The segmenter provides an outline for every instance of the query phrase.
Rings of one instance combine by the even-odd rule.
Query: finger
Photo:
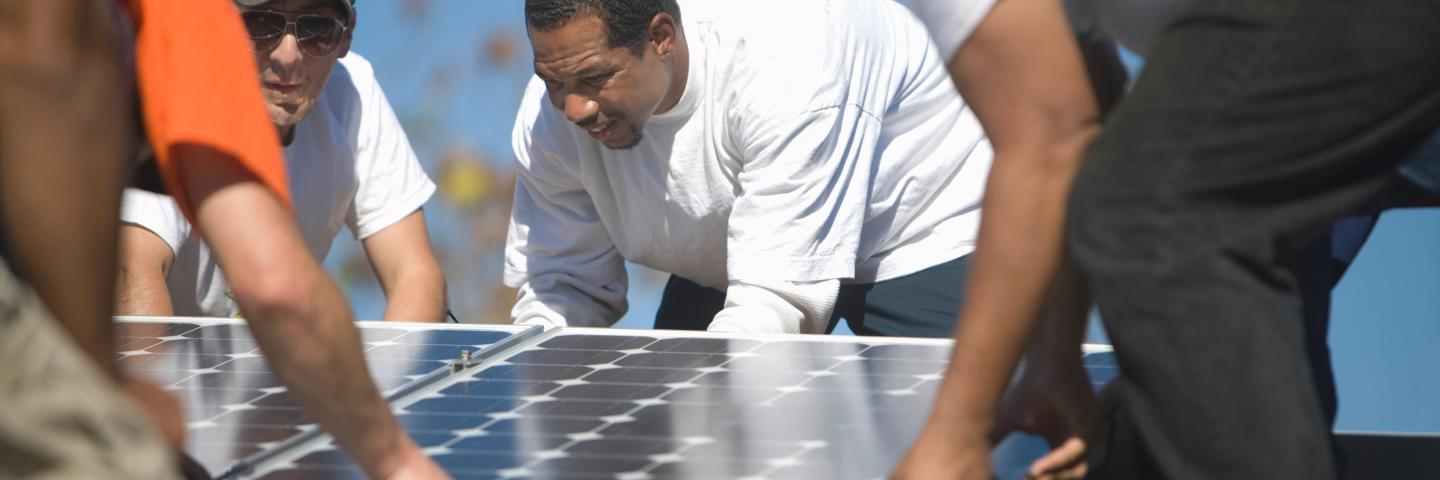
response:
[[[1060,480],[1083,480],[1088,472],[1088,464],[1083,462],[1082,462],[1056,475],[1056,478]]]
[[[1029,469],[1029,475],[1033,477],[1040,477],[1050,475],[1056,475],[1083,463],[1086,446],[1084,440],[1077,437],[1073,437],[1068,439],[1058,447],[1035,461]]]
[[[1085,463],[1081,463],[1065,469],[1061,471],[1043,474],[1036,476],[1027,476],[1027,480],[1083,480],[1088,472],[1088,465]]]

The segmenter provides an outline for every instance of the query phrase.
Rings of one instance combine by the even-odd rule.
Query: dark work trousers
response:
[[[1124,375],[1113,391],[1132,421],[1153,470],[1145,478],[1334,479],[1328,429],[1313,381],[1293,259],[1336,219],[1353,212],[1399,181],[1397,167],[1440,122],[1440,5],[1440,0],[1202,0],[1167,28],[1132,93],[1120,104],[1087,157],[1072,190],[1068,216],[1069,246],[1095,297]]]
[[[948,338],[952,336],[968,273],[969,259],[967,255],[909,275],[875,283],[841,285],[835,309],[825,333],[832,331],[843,317],[856,335]],[[656,317],[655,329],[690,330],[705,330],[724,304],[725,292],[703,286],[684,278],[672,275],[667,284]]]
[[[1333,426],[1338,409],[1337,394],[1328,342],[1328,328],[1330,320],[1332,290],[1339,282],[1373,229],[1378,217],[1375,213],[1343,218],[1335,223],[1331,230],[1308,245],[1294,262],[1294,267],[1302,302],[1301,308],[1304,328],[1305,346],[1325,425]]]

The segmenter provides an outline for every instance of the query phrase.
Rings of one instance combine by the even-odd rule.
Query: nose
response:
[[[286,69],[297,66],[302,59],[297,37],[287,32],[284,35],[279,43],[270,53],[270,57],[271,61]]]
[[[567,93],[564,98],[563,109],[568,120],[575,123],[580,123],[595,117],[599,110],[598,103],[588,96],[571,93]]]

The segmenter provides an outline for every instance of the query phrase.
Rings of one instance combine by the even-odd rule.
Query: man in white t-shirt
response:
[[[611,325],[627,309],[624,259],[672,274],[655,326],[738,332],[824,332],[842,316],[860,334],[946,336],[951,332],[980,215],[978,209],[991,156],[990,144],[952,85],[923,26],[903,6],[883,0],[761,2],[533,0],[525,4],[536,73],[520,106],[513,139],[519,174],[506,257],[505,281],[520,291],[511,316],[516,323],[597,326]]]
[[[281,135],[298,223],[308,249],[317,260],[323,260],[343,223],[362,243],[387,297],[385,320],[440,321],[444,316],[446,303],[444,277],[431,249],[422,208],[436,188],[420,165],[369,64],[361,55],[348,53],[351,32],[347,30],[339,48],[307,41],[308,30],[325,27],[328,20],[339,19],[353,28],[346,3],[332,0],[276,0],[239,6],[252,38],[275,38],[268,45],[256,39],[256,59],[269,112]],[[126,191],[122,213],[122,250],[117,313],[135,315],[237,316],[240,310],[213,255],[171,197],[134,189]],[[264,37],[264,29],[278,29],[278,36]],[[285,35],[293,27],[296,35]]]

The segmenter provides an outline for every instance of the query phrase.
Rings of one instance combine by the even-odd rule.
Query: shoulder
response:
[[[375,101],[378,95],[383,99],[372,65],[358,53],[352,52],[337,61],[325,85],[319,100],[325,108],[316,108],[317,113],[327,109],[332,111],[338,119],[346,119],[352,112],[357,114],[365,112],[364,105]]]
[[[577,130],[549,102],[544,84],[539,78],[532,75],[518,108],[512,134],[512,145],[522,168],[533,168],[538,161],[573,161],[580,153],[577,143]]]
[[[765,15],[774,17],[757,24],[744,24],[734,20],[715,25],[715,35],[721,46],[715,50],[728,51],[713,61],[729,64],[711,66],[730,70],[722,75],[730,82],[726,102],[731,121],[749,123],[755,118],[789,121],[823,109],[848,104],[859,105],[868,110],[882,110],[901,82],[931,46],[923,28],[907,10],[891,1],[794,0],[763,5]]]
[[[375,73],[372,64],[362,55],[357,52],[351,51],[344,57],[338,59],[336,67],[335,73],[348,75],[353,81],[357,80],[372,84],[377,83],[375,79]]]
[[[380,84],[373,66],[365,57],[358,53],[352,51],[345,57],[338,59],[326,87],[327,92],[332,87],[351,90],[358,94],[360,102],[369,102],[384,98]]]

